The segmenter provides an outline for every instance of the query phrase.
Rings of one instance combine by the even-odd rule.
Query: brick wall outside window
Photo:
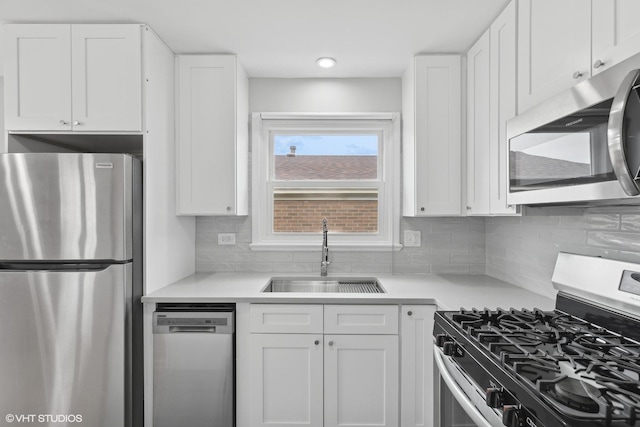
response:
[[[274,200],[274,232],[322,232],[322,219],[327,217],[330,231],[335,232],[366,233],[376,233],[378,229],[378,200]]]

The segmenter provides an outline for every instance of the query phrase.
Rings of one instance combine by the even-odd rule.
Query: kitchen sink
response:
[[[316,293],[386,293],[376,278],[366,277],[344,277],[340,278],[308,277],[274,277],[269,280],[267,285],[261,292],[293,292]]]

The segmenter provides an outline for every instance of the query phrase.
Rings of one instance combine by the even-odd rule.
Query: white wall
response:
[[[250,79],[249,96],[250,112],[401,112],[401,78],[357,79],[288,79],[266,78],[264,79]]]
[[[422,242],[420,247],[403,248],[400,252],[365,252],[342,253],[333,258],[330,273],[365,273],[369,274],[390,273],[442,273],[483,274],[485,270],[484,218],[402,218],[401,229],[421,230]],[[380,79],[250,79],[250,111],[257,112],[401,112],[402,87],[400,78],[384,78]],[[246,217],[197,217],[196,250],[196,272],[227,272],[239,271],[319,273],[320,246],[316,252],[271,251],[252,251],[248,248],[251,241],[251,214]],[[236,245],[217,245],[217,235],[221,232],[236,232]]]

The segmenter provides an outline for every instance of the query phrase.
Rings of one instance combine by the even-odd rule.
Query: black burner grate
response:
[[[462,310],[456,313],[449,313],[451,320],[461,328],[471,340],[476,342],[487,351],[520,382],[543,398],[559,412],[582,419],[599,420],[608,425],[614,422],[623,422],[633,426],[640,417],[640,343],[576,317],[558,311],[485,309],[481,310]]]

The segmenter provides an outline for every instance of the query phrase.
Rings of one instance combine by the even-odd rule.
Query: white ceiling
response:
[[[0,0],[0,22],[144,22],[149,24],[175,53],[235,53],[251,77],[400,77],[415,53],[446,53],[466,51],[510,0],[229,0]],[[329,70],[322,70],[314,64],[319,56],[330,56],[337,59],[339,65]]]

